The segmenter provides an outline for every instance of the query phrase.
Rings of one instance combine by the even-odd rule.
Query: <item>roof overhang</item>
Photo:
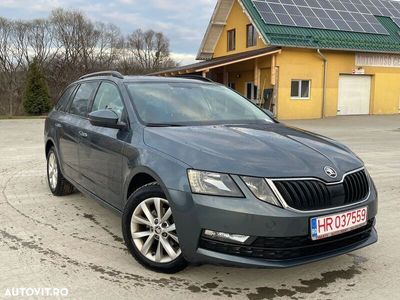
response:
[[[241,53],[231,55],[217,58],[189,65],[163,71],[151,74],[149,75],[168,76],[176,76],[188,74],[207,72],[214,69],[238,63],[254,59],[271,55],[276,54],[281,52],[281,47],[266,47],[268,48],[259,49]]]
[[[220,38],[234,3],[237,0],[218,0],[214,11],[204,36],[197,56],[197,60],[208,60],[213,58],[213,54],[216,46]]]

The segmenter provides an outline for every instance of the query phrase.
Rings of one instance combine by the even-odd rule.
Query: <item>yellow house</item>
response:
[[[373,7],[362,2],[353,0],[354,5],[345,0],[218,0],[216,7],[199,50],[198,57],[199,63],[164,71],[156,74],[164,76],[200,75],[231,87],[258,104],[273,111],[279,119],[308,119],[342,115],[383,114],[399,114],[400,107],[400,4],[393,1],[381,0],[385,7],[380,7],[376,1]]]

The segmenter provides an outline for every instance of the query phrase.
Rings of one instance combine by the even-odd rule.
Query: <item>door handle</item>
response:
[[[82,137],[86,138],[88,136],[87,133],[83,132],[84,131],[79,131],[79,135]]]
[[[54,125],[58,128],[62,128],[62,124],[61,123],[57,123]]]

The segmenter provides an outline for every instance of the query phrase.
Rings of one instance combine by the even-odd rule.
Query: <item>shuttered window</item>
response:
[[[234,51],[236,48],[236,31],[234,28],[233,30],[229,30],[227,33],[228,37],[228,43],[227,48],[228,46],[228,51]]]
[[[246,29],[247,34],[246,45],[247,48],[251,47],[256,46],[257,40],[257,34],[255,28],[252,24],[248,24],[247,27],[247,31]]]

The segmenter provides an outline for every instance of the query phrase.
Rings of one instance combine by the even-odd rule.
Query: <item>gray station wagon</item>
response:
[[[122,215],[122,230],[126,246],[139,263],[152,270],[168,273],[178,272],[191,263],[207,263],[254,267],[288,267],[315,261],[349,252],[377,242],[377,235],[374,225],[377,212],[377,190],[362,161],[347,147],[326,137],[286,126],[273,118],[270,112],[262,110],[229,88],[201,79],[122,76],[119,72],[110,71],[87,75],[68,86],[45,122],[45,146],[49,187],[55,196],[69,195],[76,189],[106,205]]]

